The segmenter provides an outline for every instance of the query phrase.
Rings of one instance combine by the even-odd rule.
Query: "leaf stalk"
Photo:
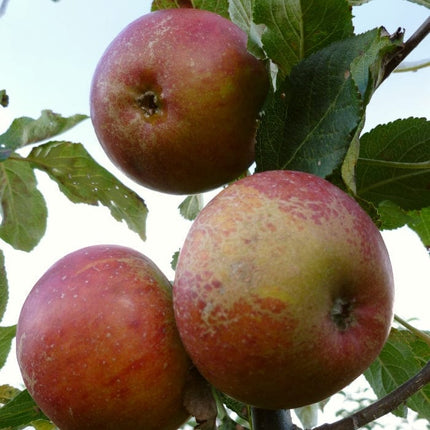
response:
[[[404,327],[407,328],[410,332],[414,334],[423,341],[430,347],[430,337],[429,335],[413,326],[405,320],[400,317],[401,316],[395,315],[394,316],[394,320],[396,321]]]

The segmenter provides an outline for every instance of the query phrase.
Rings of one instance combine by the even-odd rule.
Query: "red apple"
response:
[[[267,409],[295,408],[322,400],[341,389],[361,374],[378,355],[389,333],[393,311],[393,279],[389,256],[379,231],[370,218],[351,197],[327,181],[307,173],[287,171],[269,171],[241,179],[221,192],[202,210],[189,231],[179,257],[173,290],[175,316],[182,340],[192,360],[203,376],[221,391],[248,404]]]
[[[187,8],[161,10],[146,14],[129,25],[112,41],[100,60],[94,75],[91,90],[91,117],[98,139],[113,163],[139,184],[159,191],[176,194],[197,193],[218,187],[236,178],[246,171],[254,159],[255,134],[258,115],[268,89],[268,77],[264,64],[247,52],[247,35],[229,20],[209,11]]]
[[[122,430],[139,429],[144,430],[177,429],[186,419],[188,415],[183,406],[183,391],[190,363],[181,343],[174,321],[170,283],[153,262],[138,252],[125,247],[99,245],[81,249],[63,257],[45,273],[30,292],[22,308],[17,327],[17,358],[26,387],[44,413],[62,430]]]

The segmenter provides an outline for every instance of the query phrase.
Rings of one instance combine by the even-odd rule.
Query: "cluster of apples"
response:
[[[389,257],[378,229],[354,199],[327,181],[307,173],[290,171],[268,171],[247,176],[226,187],[203,209],[193,223],[180,252],[173,287],[152,261],[135,250],[115,245],[99,245],[77,250],[55,263],[34,286],[22,309],[17,328],[17,357],[27,389],[45,414],[62,430],[176,429],[188,418],[183,398],[191,370],[194,366],[215,388],[249,405],[269,409],[293,408],[319,401],[335,393],[361,374],[379,354],[390,329],[393,309],[393,280]],[[253,162],[256,127],[270,81],[264,64],[246,51],[247,35],[231,21],[208,11],[189,9],[172,9],[148,13],[125,28],[106,50],[95,71],[91,92],[91,116],[98,138],[113,162],[138,183],[162,192],[181,194],[202,192],[226,184],[241,175]]]

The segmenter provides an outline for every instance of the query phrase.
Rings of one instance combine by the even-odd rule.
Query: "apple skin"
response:
[[[351,197],[325,180],[303,172],[281,171],[268,171],[241,179],[222,191],[202,210],[190,229],[179,256],[173,289],[173,298],[176,321],[184,345],[199,372],[218,389],[243,402],[263,409],[286,409],[299,407],[322,400],[340,390],[361,374],[378,355],[388,335],[393,315],[393,277],[389,256],[379,231],[370,218]]]
[[[174,321],[170,283],[151,260],[131,249],[115,245],[96,245],[72,252],[55,263],[39,280],[28,295],[21,311],[17,327],[17,357],[25,385],[40,408],[62,430],[82,430],[177,429],[188,417],[182,402],[184,385],[191,365],[180,340]]]
[[[175,194],[193,194],[213,189],[235,179],[246,171],[254,159],[257,119],[268,89],[268,75],[264,64],[246,51],[248,37],[238,26],[217,14],[203,10],[183,8],[160,10],[146,14],[130,24],[112,41],[101,58],[95,71],[91,87],[90,102],[91,118],[97,136],[106,153],[114,164],[137,183],[158,191]]]

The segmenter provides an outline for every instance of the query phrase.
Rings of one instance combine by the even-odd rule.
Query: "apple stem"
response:
[[[252,427],[253,430],[294,430],[298,428],[292,423],[291,414],[289,410],[269,410],[252,407],[251,409]]]

